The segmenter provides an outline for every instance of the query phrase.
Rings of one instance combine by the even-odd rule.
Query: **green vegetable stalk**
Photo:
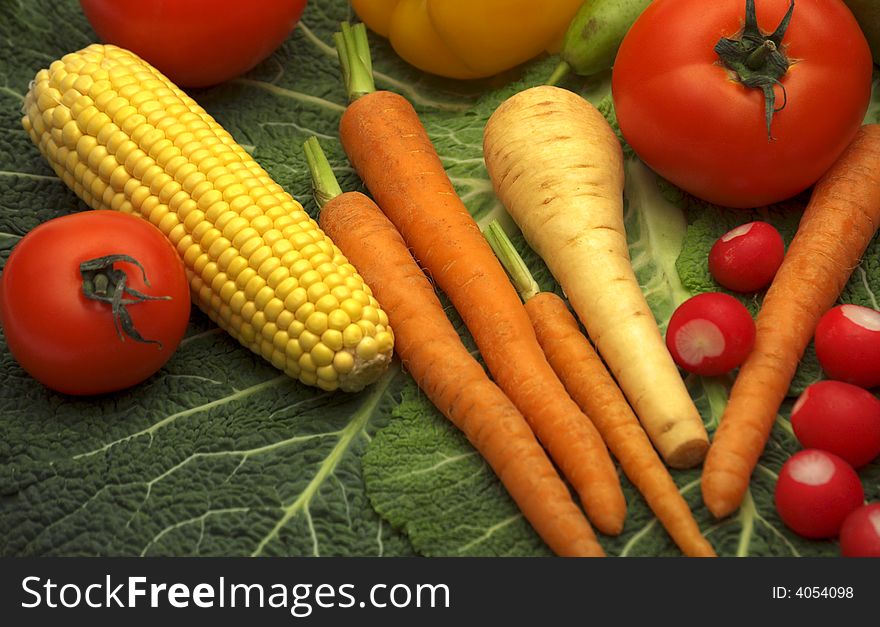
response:
[[[591,75],[611,68],[618,49],[624,37],[633,23],[649,4],[651,0],[586,0],[572,21],[564,37],[560,55],[562,60],[546,83],[554,86],[570,72],[580,75]]]

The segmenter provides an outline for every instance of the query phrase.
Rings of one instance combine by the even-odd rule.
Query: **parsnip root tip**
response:
[[[681,443],[669,453],[666,460],[668,465],[673,468],[680,469],[686,469],[693,468],[700,465],[703,461],[709,449],[709,444],[708,440],[702,439],[693,439]]]

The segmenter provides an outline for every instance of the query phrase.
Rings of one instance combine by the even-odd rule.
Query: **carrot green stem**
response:
[[[366,29],[364,23],[358,23],[353,26],[347,22],[343,22],[340,27],[342,31],[334,33],[334,40],[339,58],[343,77],[349,102],[352,102],[362,96],[376,91],[372,73],[372,65]]]
[[[499,223],[496,219],[491,222],[483,232],[484,236],[507,272],[522,300],[526,302],[541,291],[539,286],[532,276],[528,268]]]
[[[314,197],[319,209],[332,199],[342,194],[343,192],[321,147],[316,137],[312,135],[303,146],[311,177]]]
[[[568,75],[571,70],[571,66],[566,61],[562,60],[556,67],[544,85],[555,86]]]

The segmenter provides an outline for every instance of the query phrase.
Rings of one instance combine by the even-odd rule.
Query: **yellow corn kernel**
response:
[[[353,298],[350,298],[343,301],[340,305],[341,310],[348,315],[351,320],[360,320],[362,316],[362,304]]]
[[[323,366],[327,366],[331,364],[335,355],[334,351],[322,343],[319,342],[310,350],[310,354],[314,363],[319,367]]]
[[[305,330],[305,325],[299,321],[294,319],[290,323],[287,327],[288,334],[294,338],[298,338]]]
[[[355,367],[355,358],[351,352],[343,351],[338,351],[334,357],[333,366],[340,375],[348,374]]]
[[[373,305],[374,301],[368,293],[362,289],[354,290],[353,293],[352,298],[363,306]]]
[[[277,351],[285,352],[290,339],[290,336],[283,330],[277,330],[276,326],[276,331],[274,336],[272,339],[273,345]]]
[[[315,270],[310,270],[300,275],[299,280],[301,285],[308,289],[308,288],[317,283],[322,282],[322,277],[320,273]]]
[[[290,267],[291,272],[291,276],[301,280],[302,275],[312,270],[312,266],[308,260],[300,258],[292,263]]]
[[[322,253],[311,259],[312,262],[316,269],[322,276],[327,277],[338,274],[337,270],[338,268],[337,264],[333,263],[327,256]]]
[[[302,355],[303,354],[303,350],[297,341],[292,341],[288,340],[285,349],[285,353],[289,361],[293,362],[297,362]]]
[[[326,389],[358,390],[377,379],[390,361],[393,339],[386,316],[359,275],[296,200],[286,193],[217,122],[189,97],[136,55],[111,45],[94,44],[63,57],[37,73],[24,102],[22,126],[61,178],[89,205],[137,214],[155,224],[171,241],[184,261],[196,304],[240,342],[301,382]]]
[[[293,323],[300,324],[295,319],[293,314],[283,307],[283,303],[281,303],[281,310],[276,319],[275,320],[276,325],[279,329],[287,331]]]
[[[303,353],[300,357],[297,363],[302,370],[310,373],[314,374],[317,368],[317,366],[312,359],[311,355],[308,353]]]
[[[364,338],[363,330],[356,324],[350,324],[343,332],[343,336],[344,346],[347,348],[352,348],[357,346]]]
[[[367,361],[375,358],[378,354],[378,342],[372,337],[364,337],[355,349],[357,356]]]
[[[270,288],[277,290],[281,283],[291,277],[290,276],[289,269],[284,266],[282,261],[279,260],[280,265],[266,277],[266,281]]]
[[[282,352],[276,350],[272,352],[270,359],[269,359],[273,366],[279,369],[284,370],[287,362],[286,355]]]
[[[383,353],[387,351],[392,349],[393,345],[393,334],[387,331],[379,331],[376,336],[376,340],[378,347],[378,352]]]
[[[235,290],[230,299],[228,304],[233,313],[240,316],[243,309],[248,302],[242,291],[240,291],[236,285],[232,282],[233,289]]]
[[[363,333],[365,338],[370,337],[375,337],[377,330],[376,326],[368,320],[363,319],[354,324],[360,327]]]
[[[308,385],[318,386],[318,380],[315,372],[308,370],[304,369],[299,372],[297,378],[302,382]]]
[[[328,293],[323,296],[315,302],[316,310],[328,315],[337,310],[339,310],[340,304],[338,300],[333,295]]]
[[[327,328],[321,335],[321,342],[335,352],[341,351],[344,347],[344,341],[342,331]]]
[[[304,352],[309,352],[320,342],[320,338],[318,335],[311,332],[306,329],[299,334],[298,341]]]
[[[321,335],[328,330],[328,315],[320,311],[314,311],[304,323],[307,330],[317,335]]]
[[[277,331],[277,326],[273,323],[269,322],[265,322],[262,327],[260,331],[262,336],[265,340],[269,342],[273,342]],[[276,351],[273,343],[271,352]]]
[[[295,311],[295,315],[297,320],[305,324],[308,319],[315,311],[315,305],[309,302],[307,302],[302,305]]]
[[[273,289],[276,297],[285,302],[285,306],[288,306],[286,300],[299,286],[298,279],[289,276],[276,284]],[[303,292],[297,294],[289,304],[297,307],[307,300],[307,294],[304,289]],[[267,284],[272,288],[272,281],[267,279]],[[303,296],[300,302],[300,296]]]
[[[308,285],[304,284],[307,288],[307,293],[309,301],[317,305],[320,299],[330,293],[330,289],[322,280]],[[307,273],[300,280],[301,284],[305,280],[311,279],[311,275]]]
[[[368,305],[362,308],[362,318],[374,324],[375,325],[379,324],[379,317],[377,308],[371,305]]]
[[[323,382],[327,385],[331,385],[337,381],[339,375],[332,363],[327,365],[318,367],[316,373],[319,385]],[[327,388],[331,390],[336,388]]]
[[[340,308],[338,308],[328,314],[328,325],[330,329],[342,332],[351,322],[351,319],[346,312],[345,312]]]
[[[258,309],[264,311],[270,302],[274,299],[275,295],[274,291],[267,285],[265,283],[261,277],[255,277],[254,281],[258,278],[262,285],[253,297],[254,302]]]

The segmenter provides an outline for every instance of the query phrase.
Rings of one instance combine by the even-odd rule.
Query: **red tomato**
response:
[[[837,536],[846,517],[854,510],[862,505],[864,498],[863,488],[856,472],[842,459],[830,453],[813,449],[806,449],[794,454],[785,463],[781,469],[775,490],[775,501],[778,513],[783,522],[796,533],[804,537],[817,539]]]
[[[305,8],[306,0],[80,0],[84,12],[101,40],[131,50],[159,69],[178,85],[189,87],[200,87],[216,84],[244,73],[269,56],[290,34]]]
[[[738,226],[720,237],[715,243],[709,253],[708,262],[710,273],[721,286],[733,291],[745,293],[761,290],[770,284],[783,260],[785,250],[783,239],[775,227],[765,222],[758,221]]]
[[[175,249],[160,231],[148,222],[133,216],[112,211],[86,211],[47,221],[30,232],[15,246],[0,277],[0,314],[8,347],[15,358],[28,373],[48,387],[64,393],[82,395],[102,393],[122,389],[143,381],[159,369],[175,351],[186,330],[190,312],[189,288],[183,265]],[[153,297],[171,297],[163,300],[145,300],[124,305],[134,329],[145,341],[138,341],[133,335],[118,332],[110,303],[86,297],[80,263],[118,254],[128,255],[142,265],[143,271],[128,261],[115,261],[109,267],[125,274],[127,287]],[[125,300],[138,300],[135,294],[125,293]]]
[[[772,140],[768,139],[763,90],[744,87],[720,62],[714,48],[721,38],[734,38],[743,27],[745,16],[743,0],[654,0],[639,17],[622,42],[613,68],[612,91],[620,131],[638,155],[658,173],[692,194],[718,204],[741,208],[761,206],[788,198],[812,185],[843,151],[863,121],[871,93],[872,60],[868,44],[850,10],[839,0],[798,0],[782,42],[782,50],[793,62],[774,88],[777,112],[772,116]],[[757,24],[765,34],[775,31],[789,7],[790,0],[762,0],[757,3]]]

